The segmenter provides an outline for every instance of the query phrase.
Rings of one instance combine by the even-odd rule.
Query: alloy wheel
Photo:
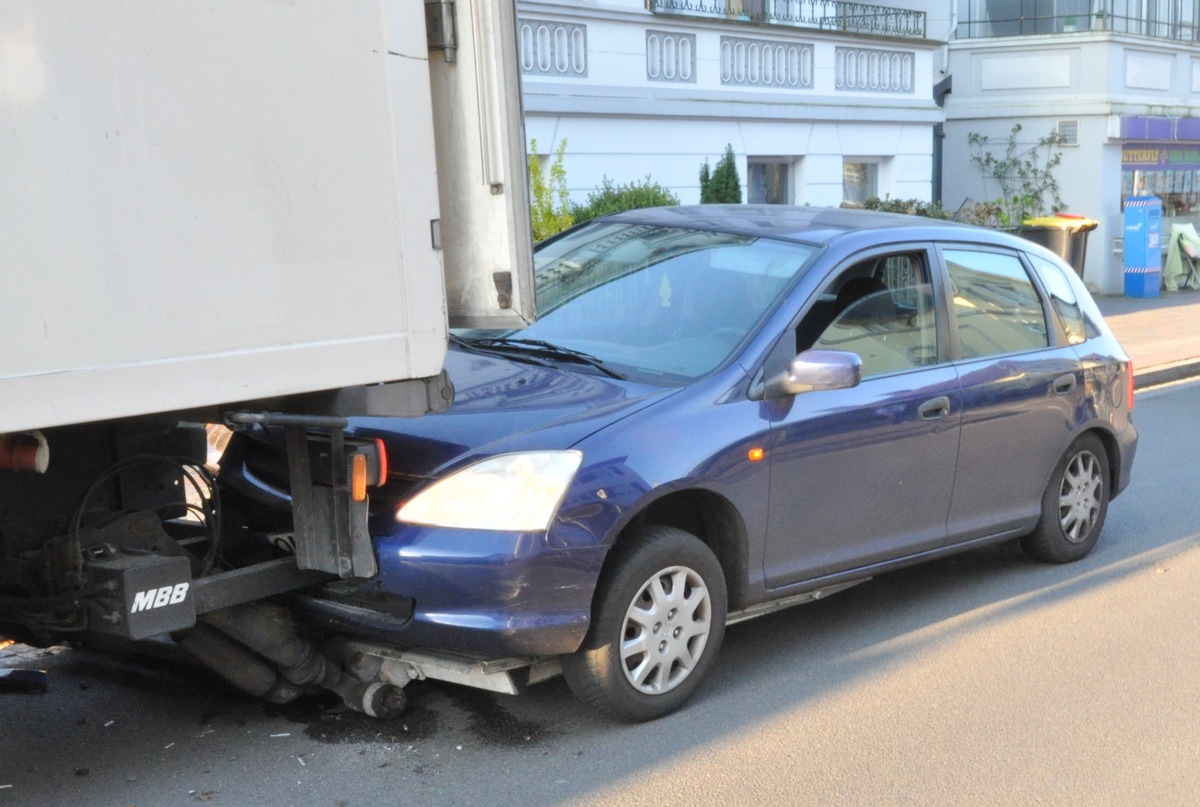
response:
[[[1087,539],[1100,513],[1103,493],[1103,479],[1097,457],[1089,451],[1081,451],[1073,457],[1064,472],[1060,493],[1059,505],[1060,523],[1064,535],[1071,543],[1079,543]]]

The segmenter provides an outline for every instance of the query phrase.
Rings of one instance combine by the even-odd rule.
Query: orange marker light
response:
[[[758,462],[762,460],[764,456],[764,450],[760,447],[754,447],[748,450],[748,460],[751,462]]]
[[[378,454],[378,467],[379,478],[376,484],[381,486],[387,481],[388,471],[388,457],[386,447],[382,439],[376,437],[375,442]]]
[[[351,480],[351,490],[352,500],[356,502],[361,502],[366,500],[367,496],[366,492],[367,484],[367,464],[366,457],[361,454],[356,454],[352,457]]]

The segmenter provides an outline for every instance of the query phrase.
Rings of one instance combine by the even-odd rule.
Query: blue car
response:
[[[712,667],[727,624],[828,594],[905,565],[1015,538],[1038,561],[1061,563],[1083,558],[1099,539],[1109,502],[1127,486],[1136,448],[1132,366],[1075,272],[1045,249],[1012,235],[933,220],[861,211],[777,206],[703,206],[633,210],[582,225],[539,245],[535,255],[539,320],[525,330],[456,332],[446,366],[457,393],[449,411],[419,419],[355,419],[349,437],[383,442],[390,466],[370,521],[379,574],[309,601],[310,616],[344,634],[487,659],[557,660],[572,691],[608,714],[628,720],[654,719],[681,707]],[[239,471],[248,486],[257,480],[252,456]]]

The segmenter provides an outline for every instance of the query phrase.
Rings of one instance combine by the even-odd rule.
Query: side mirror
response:
[[[830,350],[807,350],[797,355],[791,362],[787,370],[767,382],[765,393],[768,398],[780,397],[821,390],[849,389],[859,385],[862,375],[862,362],[859,356],[851,352]]]

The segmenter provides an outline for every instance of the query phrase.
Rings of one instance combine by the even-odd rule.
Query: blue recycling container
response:
[[[1124,294],[1128,297],[1157,297],[1160,293],[1162,265],[1161,240],[1162,202],[1158,196],[1141,196],[1125,198],[1124,225]]]

